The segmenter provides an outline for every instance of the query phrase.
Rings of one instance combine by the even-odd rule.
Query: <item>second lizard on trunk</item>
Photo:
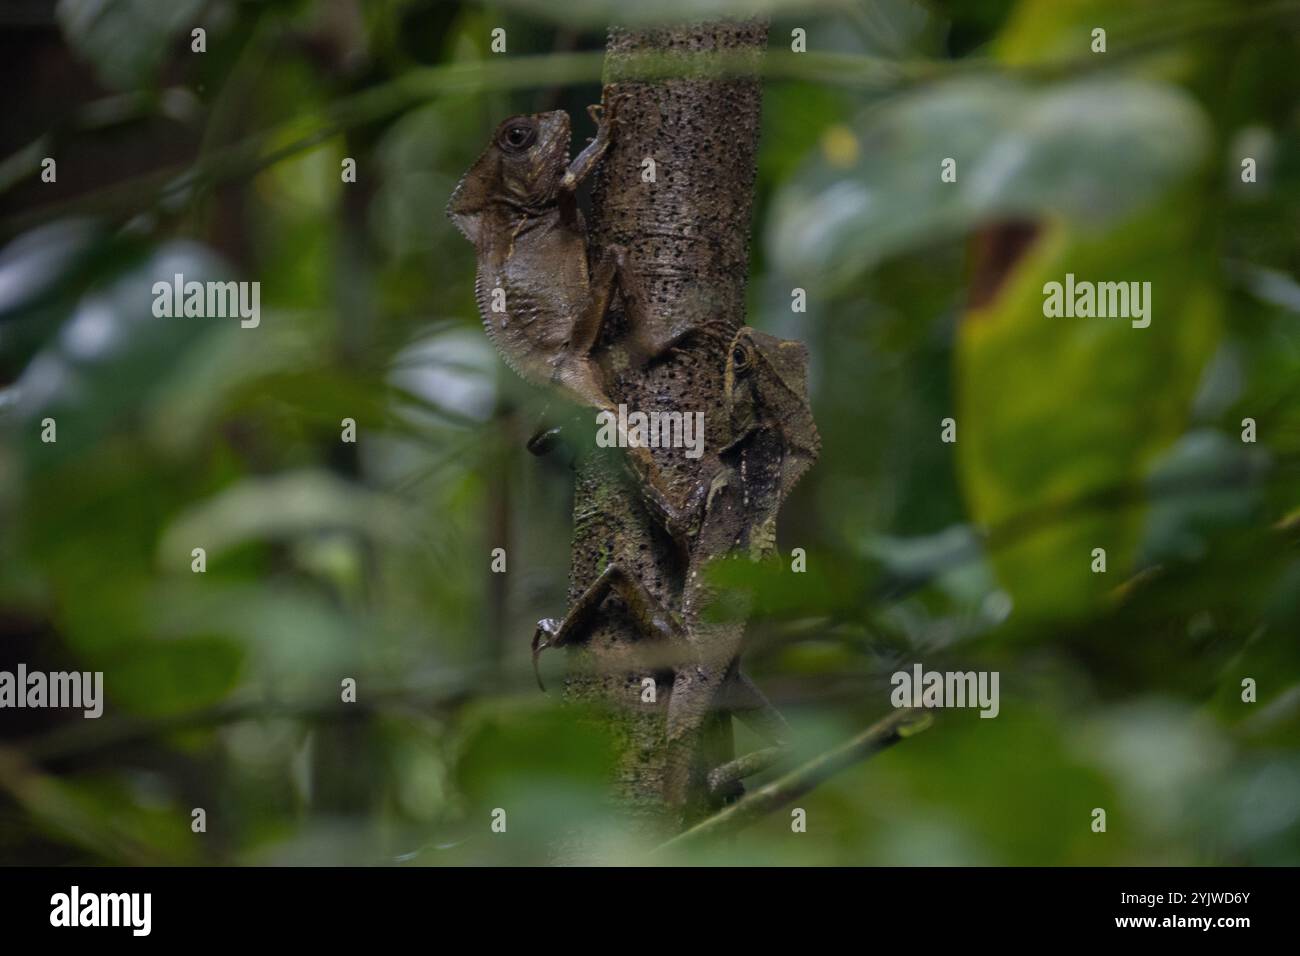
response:
[[[669,641],[674,659],[674,680],[667,718],[668,754],[664,796],[669,805],[683,810],[699,796],[707,801],[724,798],[741,778],[773,762],[786,738],[785,722],[738,667],[745,621],[706,622],[703,612],[716,596],[707,572],[708,564],[725,558],[768,559],[776,555],[775,525],[780,506],[819,454],[820,442],[807,395],[807,350],[801,343],[785,340],[745,327],[736,332],[728,353],[724,388],[729,420],[728,442],[718,451],[719,467],[708,481],[700,517],[677,514],[653,494],[646,500],[660,504],[665,525],[691,529],[680,615],[663,607],[639,581],[617,564],[608,566],[561,620],[543,619],[534,634],[533,652],[582,640],[606,596],[612,591],[620,595],[645,635]],[[775,746],[713,768],[700,768],[696,756],[701,729],[710,712],[721,708],[749,722]]]

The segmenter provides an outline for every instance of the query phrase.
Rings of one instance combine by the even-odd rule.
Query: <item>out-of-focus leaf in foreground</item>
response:
[[[106,84],[118,88],[132,88],[148,81],[163,59],[169,41],[184,27],[196,22],[196,15],[205,4],[200,0],[170,0],[164,4],[148,0],[60,0],[56,9],[57,18],[69,43],[84,57],[90,61]]]
[[[391,541],[404,539],[408,528],[397,501],[345,482],[324,472],[309,471],[248,480],[221,492],[218,496],[178,518],[159,544],[159,560],[165,567],[186,567],[193,542],[202,541],[212,558],[226,550],[252,540],[286,538],[309,531],[347,530]]]
[[[1134,213],[1183,179],[1199,163],[1208,142],[1205,120],[1194,100],[1174,88],[1132,79],[1090,79],[1037,89],[1007,79],[993,78],[942,84],[896,98],[863,114],[851,127],[839,127],[824,149],[777,196],[767,238],[770,252],[782,272],[837,289],[887,257],[943,239],[958,237],[982,224],[1006,218],[1066,217],[1082,228],[1101,228]],[[956,182],[942,181],[943,162],[955,159]]]

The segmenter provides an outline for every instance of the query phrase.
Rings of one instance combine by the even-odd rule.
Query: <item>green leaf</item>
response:
[[[244,659],[243,650],[233,641],[218,637],[197,637],[173,642],[145,640],[120,644],[113,649],[111,662],[105,664],[106,692],[115,706],[136,715],[159,717],[201,709],[218,703],[236,686]]]
[[[321,471],[302,471],[244,480],[180,516],[165,533],[159,545],[159,562],[167,568],[188,568],[192,547],[205,547],[209,560],[249,541],[285,539],[312,532],[346,530],[387,542],[410,540],[410,525],[396,499],[355,486]]]
[[[1121,582],[1142,533],[1142,507],[1122,494],[1138,495],[1152,462],[1184,432],[1200,376],[1218,341],[1220,302],[1211,248],[1184,204],[1171,203],[1097,238],[1059,226],[1043,233],[988,307],[967,314],[960,328],[958,351],[958,466],[964,492],[976,521],[993,532],[990,555],[1003,587],[1012,595],[1016,615],[1072,615]],[[1150,281],[1150,327],[1135,329],[1127,318],[1049,317],[1044,314],[1045,283],[1063,281],[1068,272],[1082,281]],[[1093,548],[1106,549],[1107,573],[1091,571]]]
[[[1135,213],[1184,179],[1199,163],[1209,141],[1205,118],[1196,103],[1176,88],[1135,80],[1090,79],[1036,90],[1006,79],[988,78],[940,85],[896,99],[863,115],[852,128],[840,127],[824,138],[820,154],[776,197],[768,241],[771,254],[783,272],[839,288],[886,257],[941,240],[959,238],[978,225],[1006,218],[1064,217],[1084,228],[1099,229]],[[956,182],[940,180],[945,159],[956,160]]]
[[[56,17],[70,45],[93,64],[103,81],[109,86],[124,89],[140,86],[149,82],[164,59],[175,35],[184,28],[202,25],[197,18],[203,0],[170,0],[162,4],[153,0],[60,0],[56,9]]]
[[[187,280],[203,281],[228,274],[228,268],[204,245],[190,241],[172,241],[129,261],[80,296],[67,319],[28,363],[10,391],[14,415],[27,426],[32,467],[39,470],[79,461],[108,436],[131,426],[130,417],[168,377],[182,357],[203,344],[225,319],[161,318],[153,315],[154,283],[182,273]],[[48,415],[58,421],[57,443],[35,442],[35,425]]]
[[[29,817],[33,825],[61,843],[82,848],[104,863],[135,865],[171,865],[196,863],[200,855],[188,825],[188,810],[178,806],[179,796],[168,788],[158,793],[159,778],[139,773],[129,773],[57,777],[43,773],[13,753],[0,753],[0,790],[7,792]]]
[[[1083,61],[1092,56],[1111,56],[1127,47],[1139,44],[1145,37],[1168,32],[1174,27],[1181,31],[1189,30],[1226,10],[1224,0],[1022,0],[994,45],[994,54],[1003,62],[1016,65],[1042,62]],[[1093,31],[1099,28],[1106,30],[1106,53],[1093,53]]]

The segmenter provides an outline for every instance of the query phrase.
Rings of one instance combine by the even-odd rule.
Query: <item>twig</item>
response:
[[[376,688],[355,703],[342,704],[336,697],[293,701],[270,701],[245,697],[227,701],[210,707],[157,718],[119,717],[101,721],[71,723],[33,738],[15,742],[13,749],[35,765],[44,765],[89,754],[99,754],[154,741],[178,733],[251,721],[284,720],[322,722],[350,720],[369,713],[389,713],[405,708],[424,713],[454,708],[470,697],[471,683],[462,679],[445,686]]]
[[[1189,480],[1180,475],[1166,478],[1142,478],[1115,483],[1069,499],[1038,505],[1005,518],[980,534],[978,540],[963,544],[936,566],[916,573],[889,574],[868,593],[868,603],[893,603],[925,587],[940,577],[988,554],[1007,549],[1045,532],[1061,528],[1071,521],[1102,513],[1121,513],[1128,510],[1200,495],[1239,490],[1265,489],[1294,483],[1300,470],[1300,455],[1282,454],[1271,459],[1265,469],[1254,463],[1248,462],[1215,472],[1193,475]]]
[[[925,730],[934,721],[929,713],[909,708],[892,713],[847,742],[812,759],[663,844],[655,850],[655,854],[697,846],[706,841],[738,830],[806,794],[838,772],[881,751],[902,739]]]

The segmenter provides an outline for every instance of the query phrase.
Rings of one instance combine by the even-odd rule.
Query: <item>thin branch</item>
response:
[[[907,708],[894,712],[845,743],[812,759],[660,846],[653,852],[660,853],[695,847],[709,840],[738,831],[763,816],[791,803],[837,773],[876,754],[897,742],[927,729],[934,720],[928,712]]]
[[[354,703],[342,703],[337,697],[279,701],[244,696],[205,708],[157,718],[124,716],[98,721],[72,723],[15,743],[12,749],[36,766],[89,754],[96,754],[155,741],[177,733],[215,728],[232,724],[273,720],[294,720],[312,723],[352,720],[366,714],[391,713],[405,708],[421,713],[444,711],[460,705],[472,696],[472,683],[465,674],[452,681],[424,687],[380,687],[366,693]]]
[[[940,577],[983,557],[1096,514],[1112,514],[1196,496],[1229,491],[1270,489],[1275,486],[1293,484],[1300,472],[1300,455],[1282,454],[1272,458],[1265,468],[1248,462],[1215,472],[1193,475],[1190,480],[1181,475],[1164,478],[1142,478],[1115,483],[1069,499],[1038,505],[1007,517],[982,533],[977,540],[958,548],[942,563],[918,573],[887,575],[868,595],[869,602],[893,603],[927,586]]]

